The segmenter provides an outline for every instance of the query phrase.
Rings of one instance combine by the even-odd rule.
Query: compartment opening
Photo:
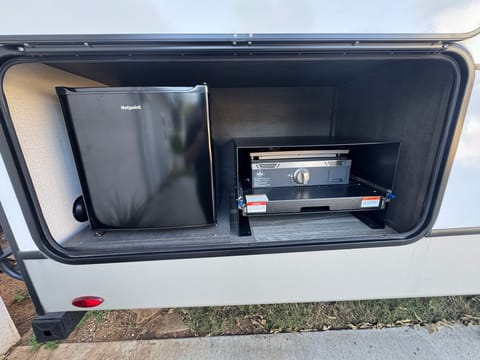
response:
[[[355,216],[371,228],[373,223],[377,229],[385,228],[389,203],[396,197],[392,190],[396,173],[400,147],[400,143],[392,142],[380,142],[334,137],[324,137],[241,138],[234,141],[237,169],[237,198],[238,207],[243,217],[297,214],[304,212],[363,212],[363,216]]]
[[[289,244],[332,243],[396,239],[402,238],[419,224],[425,211],[431,204],[431,183],[438,175],[435,171],[441,156],[443,136],[456,124],[447,122],[447,112],[452,103],[456,75],[452,63],[437,55],[408,57],[354,56],[335,58],[331,56],[278,57],[271,55],[262,57],[236,58],[101,58],[94,60],[67,59],[38,61],[13,65],[6,71],[2,86],[14,130],[31,183],[38,212],[48,236],[68,251],[90,256],[237,248]],[[55,87],[158,86],[191,86],[208,84],[211,134],[213,153],[217,224],[199,228],[134,231],[108,231],[98,235],[87,224],[76,221],[72,214],[72,205],[82,192]],[[329,205],[300,205],[299,214],[259,216],[245,219],[238,210],[234,140],[255,138],[272,139],[288,138],[292,141],[306,137],[321,139],[353,138],[376,143],[397,143],[400,148],[394,174],[388,173],[392,168],[381,167],[389,161],[383,150],[369,148],[360,154],[351,153],[352,174],[361,172],[381,183],[384,176],[393,178],[390,188],[397,198],[387,206],[384,215],[385,227],[379,228],[352,212],[336,211]],[[376,157],[375,166],[369,166],[371,157]]]

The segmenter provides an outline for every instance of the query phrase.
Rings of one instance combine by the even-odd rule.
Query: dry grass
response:
[[[263,305],[224,307],[189,308],[181,310],[185,321],[190,327],[193,333],[199,336],[238,334],[272,333],[281,332],[326,330],[335,329],[351,329],[376,328],[417,325],[426,326],[434,329],[436,325],[447,325],[452,322],[475,323],[480,323],[480,296],[463,296],[459,297],[446,297],[360,301],[294,304]]]

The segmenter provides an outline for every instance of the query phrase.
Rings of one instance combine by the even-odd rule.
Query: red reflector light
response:
[[[82,308],[88,308],[95,307],[103,303],[104,299],[100,297],[94,296],[84,296],[73,299],[72,304],[74,306]]]

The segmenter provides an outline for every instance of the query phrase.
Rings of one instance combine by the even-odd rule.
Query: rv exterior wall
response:
[[[61,311],[76,310],[71,304],[72,299],[85,294],[97,295],[106,299],[97,309],[112,309],[225,305],[349,300],[471,294],[480,294],[480,263],[477,258],[480,251],[480,235],[464,235],[466,236],[425,238],[410,245],[391,247],[226,257],[205,258],[72,266],[61,264],[51,260],[25,260],[26,266],[46,311]],[[62,292],[55,291],[61,285]]]

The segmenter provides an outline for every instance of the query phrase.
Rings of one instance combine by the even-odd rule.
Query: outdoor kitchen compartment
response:
[[[460,68],[454,58],[440,54],[374,53],[364,54],[297,54],[255,53],[235,56],[225,53],[208,54],[156,55],[136,54],[133,50],[129,55],[95,54],[83,57],[49,55],[14,64],[5,70],[2,86],[7,126],[21,170],[27,178],[25,185],[44,241],[55,244],[56,251],[74,257],[164,254],[206,254],[210,249],[225,254],[262,248],[264,253],[275,247],[294,250],[297,245],[304,249],[350,243],[385,243],[411,239],[429,230],[441,193],[439,186],[457,122],[452,108],[458,105]],[[128,224],[100,221],[92,228],[106,231],[99,234],[90,227],[88,222],[78,222],[71,212],[76,198],[86,195],[81,170],[77,172],[74,155],[55,88],[105,88],[105,93],[117,87],[194,87],[199,84],[208,84],[208,107],[212,150],[213,180],[209,176],[207,159],[202,169],[202,180],[188,188],[197,195],[197,201],[176,204],[175,216],[179,223],[161,217],[152,222]],[[307,138],[311,148],[324,149],[326,139],[351,150],[351,184],[355,176],[392,191],[395,196],[384,208],[355,212],[345,209],[340,211],[320,205],[283,215],[242,216],[237,203],[238,193],[235,142],[247,143],[255,138],[266,139],[278,148],[285,139],[292,141]],[[158,148],[142,160],[127,157],[128,146],[121,148],[119,166],[126,169],[145,168],[161,160],[162,151]],[[203,212],[203,221],[193,220],[187,215],[199,207],[200,197],[214,201]],[[371,214],[374,220],[378,211],[385,226],[374,226],[357,214]],[[102,178],[114,166],[108,163],[105,168],[88,169]],[[159,137],[149,130],[142,133],[131,130],[128,136]],[[114,115],[108,114],[102,126],[114,128]],[[192,166],[175,174],[192,172],[198,167]],[[112,142],[112,136],[106,131],[101,137]],[[389,146],[391,157],[381,157],[386,151]],[[248,226],[242,228],[242,217],[248,220]],[[360,148],[365,149],[360,157],[354,151]],[[372,173],[360,176],[359,168]],[[379,194],[385,202],[388,192]],[[213,224],[207,226],[183,227],[200,224]],[[338,139],[348,139],[348,144],[342,142]]]

